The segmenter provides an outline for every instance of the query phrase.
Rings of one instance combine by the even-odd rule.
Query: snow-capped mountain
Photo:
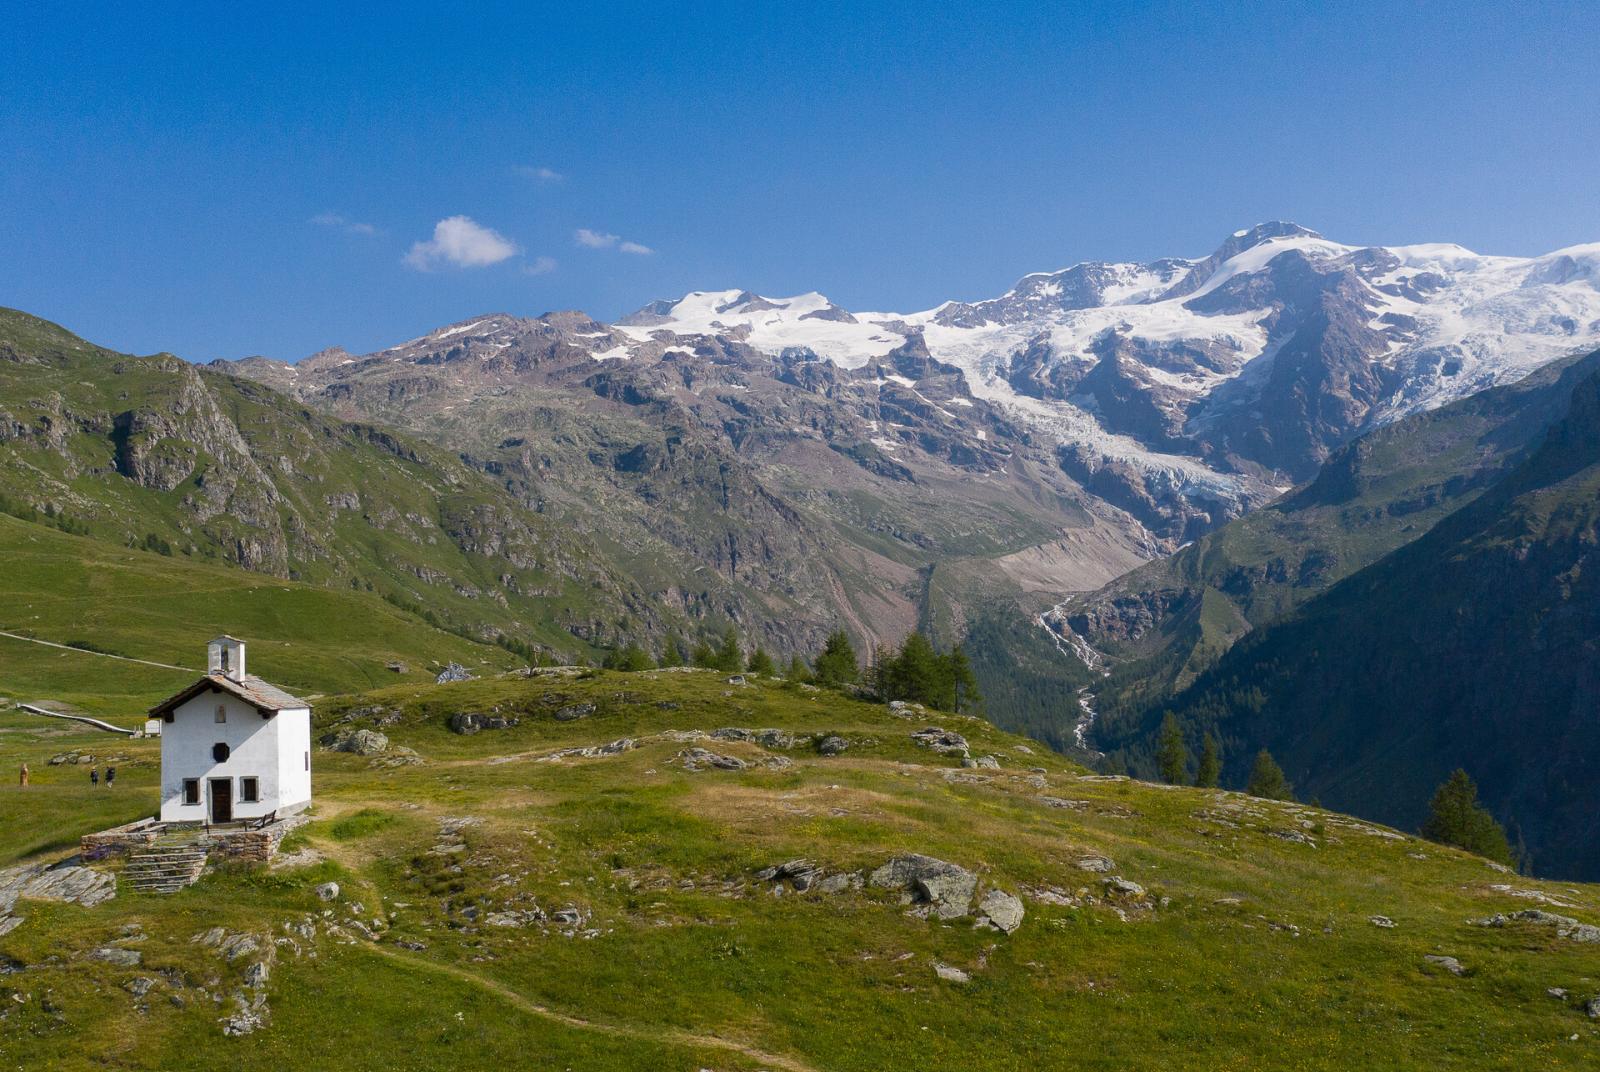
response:
[[[704,291],[653,303],[611,325],[579,312],[478,316],[369,355],[329,349],[294,365],[251,358],[230,368],[342,416],[406,426],[466,455],[541,509],[562,509],[665,577],[721,577],[720,588],[673,587],[658,594],[697,613],[771,617],[773,592],[791,602],[770,628],[818,634],[842,618],[867,635],[894,637],[919,615],[917,570],[983,558],[983,573],[1053,594],[1095,588],[1137,562],[1175,549],[1311,476],[1328,453],[1373,426],[1508,381],[1563,354],[1600,345],[1600,244],[1529,258],[1482,256],[1454,246],[1350,247],[1287,222],[1235,232],[1206,258],[1086,264],[1026,276],[1002,296],[908,313],[847,311],[816,292],[778,299],[744,290]]]
[[[617,325],[631,341],[606,357],[696,336],[724,334],[770,354],[803,348],[846,368],[859,366],[919,335],[934,358],[963,370],[973,392],[1096,452],[1140,466],[1171,467],[1162,454],[1197,455],[1223,473],[1254,463],[1286,480],[1306,476],[1333,446],[1366,427],[1502,383],[1574,349],[1600,344],[1600,244],[1573,247],[1535,258],[1484,256],[1453,245],[1358,247],[1335,243],[1295,224],[1276,222],[1237,232],[1204,260],[1167,259],[1146,264],[1081,263],[1060,271],[1027,275],[1003,296],[975,303],[951,302],[920,313],[846,312],[817,293],[771,299],[744,291],[696,292],[674,302],[657,302]]]

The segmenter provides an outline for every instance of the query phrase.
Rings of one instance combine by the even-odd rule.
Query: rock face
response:
[[[54,901],[91,907],[112,899],[116,894],[116,877],[109,873],[71,864],[29,865],[0,870],[0,937],[9,932],[22,923],[24,917],[13,914],[19,898]]]
[[[875,888],[904,890],[913,904],[925,905],[936,918],[948,920],[960,918],[969,914],[978,883],[978,877],[968,870],[943,860],[918,854],[909,854],[895,857],[874,871],[868,878],[868,884]]]

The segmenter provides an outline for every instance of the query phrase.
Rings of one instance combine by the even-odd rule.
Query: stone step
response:
[[[159,894],[172,893],[193,885],[200,877],[207,859],[207,853],[189,842],[155,846],[154,850],[130,856],[121,876],[130,889],[138,892]]]

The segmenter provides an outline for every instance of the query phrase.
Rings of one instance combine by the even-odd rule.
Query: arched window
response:
[[[226,723],[226,705],[220,704],[216,706],[214,718],[215,723]]]

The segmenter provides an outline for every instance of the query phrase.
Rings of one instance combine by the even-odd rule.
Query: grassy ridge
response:
[[[894,717],[883,708],[758,680],[742,687],[710,672],[650,672],[395,687],[322,705],[323,725],[375,704],[388,710],[381,730],[424,756],[424,764],[389,768],[345,754],[316,756],[317,820],[289,847],[323,857],[301,869],[270,873],[223,871],[170,898],[125,896],[94,909],[27,905],[28,922],[0,941],[0,952],[31,966],[0,985],[24,996],[0,1033],[0,1060],[71,1069],[100,1061],[127,1068],[251,1067],[312,1052],[325,1070],[539,1067],[881,1070],[885,1068],[1412,1069],[1592,1067],[1600,1035],[1575,1005],[1545,996],[1547,986],[1585,997],[1596,987],[1591,953],[1539,926],[1471,927],[1466,920],[1531,904],[1493,886],[1510,883],[1574,905],[1555,910],[1600,920],[1600,890],[1514,879],[1476,859],[1310,808],[1084,776],[1082,768],[974,719]],[[907,850],[951,859],[1002,890],[1057,886],[1075,906],[1029,898],[1023,926],[1013,935],[910,917],[889,891],[775,894],[756,869],[801,855],[833,871],[870,868]],[[224,1038],[217,1023],[229,1008],[197,994],[230,994],[251,958],[230,962],[190,939],[211,926],[266,935],[327,908],[331,920],[387,918],[380,941],[320,933],[314,961],[281,948],[269,982],[270,1024],[246,1038]],[[667,736],[724,725],[844,734],[852,746],[841,756]],[[120,986],[132,972],[85,958],[135,921],[144,929],[141,973],[161,979],[144,1013]],[[930,721],[967,734],[974,755],[998,756],[999,770],[966,770],[913,744],[909,733]],[[581,928],[488,926],[485,913],[529,907],[579,909]],[[1086,852],[1105,855],[1149,896],[1119,902],[1075,862]],[[743,771],[686,771],[676,756],[693,742],[753,763]],[[498,712],[519,724],[462,738],[443,724],[456,711]],[[0,858],[18,853],[16,819],[35,803],[0,790]],[[59,742],[0,732],[0,763],[45,754]],[[639,746],[619,755],[551,761],[552,751],[627,737]],[[152,769],[134,765],[126,790],[154,802]],[[338,902],[319,902],[310,887],[331,878],[344,888]],[[1461,978],[1422,961],[1435,952],[1461,959]],[[936,961],[971,973],[965,985],[937,978]],[[62,797],[89,793],[57,769]],[[595,709],[575,722],[553,717],[579,703]],[[1040,795],[1080,803],[1050,808]]]
[[[310,693],[351,691],[393,682],[396,674],[384,668],[392,659],[407,663],[411,680],[422,679],[429,667],[452,659],[474,667],[504,668],[515,660],[507,652],[441,631],[372,595],[301,584],[240,570],[115,546],[0,515],[0,630],[67,644],[85,644],[103,652],[202,670],[204,639],[225,631],[247,639],[251,671],[292,689]],[[112,660],[84,651],[63,651],[0,636],[0,695],[19,700],[56,699],[131,725],[144,710],[188,682],[194,674]]]

